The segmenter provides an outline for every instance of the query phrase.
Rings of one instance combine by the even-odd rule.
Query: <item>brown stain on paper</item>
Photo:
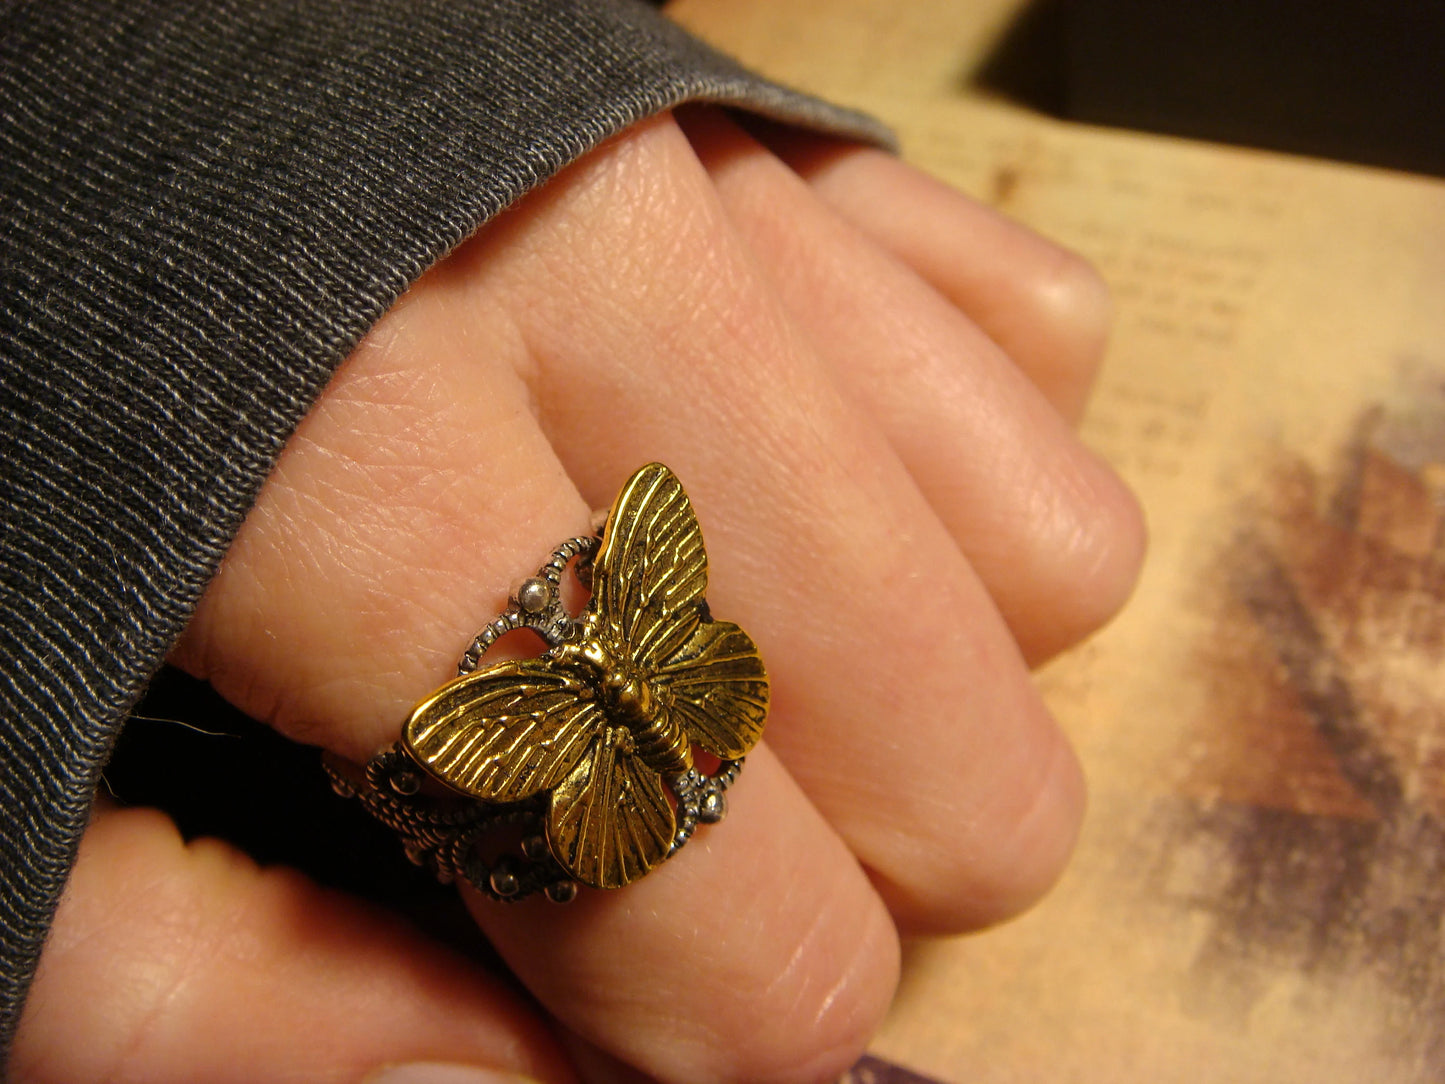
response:
[[[1375,409],[1364,415],[1337,471],[1326,477],[1295,456],[1278,452],[1263,473],[1263,499],[1252,502],[1209,587],[1214,624],[1198,655],[1211,709],[1186,741],[1176,799],[1165,809],[1156,890],[1205,922],[1189,980],[1188,1010],[1240,1023],[1281,974],[1294,975],[1315,991],[1366,975],[1397,1002],[1385,1015],[1391,1057],[1419,1067],[1419,1079],[1445,1079],[1445,666],[1445,384],[1399,410]]]

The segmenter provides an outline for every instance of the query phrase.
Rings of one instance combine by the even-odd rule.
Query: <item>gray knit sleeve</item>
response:
[[[7,1045],[119,723],[182,629],[287,437],[341,358],[422,271],[532,186],[630,123],[685,100],[713,100],[871,140],[887,138],[874,123],[759,81],[634,0],[267,0],[198,4],[188,0],[45,0],[0,5],[0,664],[0,1051]]]

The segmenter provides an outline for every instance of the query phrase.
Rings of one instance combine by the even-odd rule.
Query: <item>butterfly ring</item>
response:
[[[408,856],[447,883],[461,877],[495,900],[517,900],[540,891],[558,903],[574,898],[579,885],[612,889],[635,881],[682,848],[700,823],[717,822],[726,814],[726,792],[762,733],[768,711],[769,683],[757,646],[739,626],[712,618],[706,601],[707,559],[697,519],[682,485],[668,468],[655,462],[638,470],[623,487],[599,535],[566,540],[536,574],[515,588],[506,611],[481,631],[461,659],[458,675],[415,706],[397,743],[381,751],[363,768],[328,754],[325,766],[338,792],[359,798],[371,813],[398,833]],[[547,645],[539,657],[484,663],[484,655],[501,636],[529,628]],[[591,597],[575,615],[563,605],[562,579],[569,566]]]

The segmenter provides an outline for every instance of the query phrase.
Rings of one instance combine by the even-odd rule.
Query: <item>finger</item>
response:
[[[455,660],[479,626],[500,611],[510,583],[536,569],[558,541],[586,531],[590,513],[537,426],[528,387],[515,373],[538,363],[519,343],[514,323],[532,299],[500,279],[481,275],[510,233],[504,222],[425,280],[344,366],[291,442],[204,600],[178,658],[252,713],[268,713],[285,731],[361,759],[394,738],[411,705],[454,672]],[[731,822],[697,840],[675,861],[618,895],[564,909],[543,905],[530,927],[509,928],[508,910],[485,921],[500,948],[568,1026],[604,1048],[642,1060],[649,1073],[663,1080],[784,1078],[792,1066],[839,1073],[861,1049],[891,997],[897,964],[897,935],[880,900],[841,841],[809,807],[785,773],[766,771],[766,753],[750,770],[737,802],[783,811],[790,828],[749,840],[745,855],[711,861],[705,836],[730,834]],[[535,290],[566,299],[558,272],[593,242],[564,218],[551,220],[545,257],[536,267]],[[782,875],[761,890],[736,876],[738,862],[787,871],[801,856],[812,871],[804,883]],[[712,940],[735,946],[729,988],[692,981],[712,958]],[[676,285],[653,278],[646,250],[627,245],[606,257],[610,276],[620,274],[614,257],[639,261],[634,280],[668,292]],[[565,177],[510,216],[515,223],[537,219]],[[601,976],[587,961],[616,960],[617,945],[630,946],[627,966]],[[644,308],[606,313],[619,327],[646,328]],[[710,867],[703,896],[680,874],[688,862]],[[570,175],[598,180],[587,191],[608,206],[607,182],[583,166]],[[715,1023],[678,1043],[679,1020]],[[570,961],[581,980],[540,982]],[[603,164],[627,153],[626,139],[595,156]],[[640,209],[614,198],[605,214],[619,218]],[[662,1014],[650,992],[660,987],[676,994]],[[789,936],[745,937],[762,921]],[[554,945],[566,942],[574,950],[557,960]]]
[[[856,401],[876,417],[890,441],[985,583],[1030,662],[1038,663],[1093,631],[1116,612],[1130,593],[1142,559],[1143,529],[1137,501],[1114,473],[1082,444],[1037,390],[973,324],[917,276],[819,203],[812,190],[737,127],[714,113],[694,116],[689,133],[735,225],[758,261],[765,265],[794,318],[834,366]]]
[[[1107,342],[1112,309],[1106,285],[1088,261],[886,153],[775,126],[760,130],[770,148],[809,183],[815,193],[854,228],[906,263],[974,321],[1012,358],[1065,418],[1076,423],[1082,414]]]
[[[687,483],[706,530],[713,571],[709,592],[716,613],[749,629],[771,661],[775,711],[769,739],[805,791],[873,873],[899,922],[912,929],[949,929],[1000,919],[1037,896],[1056,875],[1072,843],[1082,803],[1077,764],[1030,683],[1013,639],[979,582],[875,425],[840,396],[831,373],[802,341],[732,233],[708,177],[675,127],[658,123],[639,135],[622,156],[552,191],[550,204],[493,253],[486,288],[515,290],[524,334],[541,364],[534,379],[540,416],[583,493],[600,503],[629,464],[656,457],[671,463]],[[653,289],[638,298],[637,276],[616,274],[612,252],[646,251]],[[629,219],[595,194],[629,192],[649,214]],[[556,221],[569,222],[591,245],[553,251]],[[687,211],[667,214],[666,200]]]
[[[535,424],[525,387],[516,375],[522,353],[506,317],[484,299],[458,298],[455,276],[443,266],[393,309],[341,368],[287,446],[173,655],[174,662],[209,681],[227,699],[297,740],[325,746],[360,763],[392,740],[416,700],[455,671],[457,656],[482,624],[504,608],[511,583],[534,569],[560,540],[587,532],[591,514]]]
[[[701,834],[663,869],[618,892],[580,896],[565,916],[546,904],[498,907],[472,894],[473,912],[521,979],[571,1027],[649,1074],[671,1080],[835,1080],[855,1060],[885,1011],[897,980],[898,946],[893,925],[851,857],[764,745],[755,748],[739,781],[730,789],[727,821]]]
[[[545,1028],[514,994],[397,923],[285,871],[263,869],[214,840],[184,844],[169,821],[153,811],[103,812],[88,830],[41,962],[12,1053],[14,1079],[28,1081],[264,1082],[281,1081],[352,1084],[384,1064],[430,1061],[487,1067],[555,1082],[574,1079]]]

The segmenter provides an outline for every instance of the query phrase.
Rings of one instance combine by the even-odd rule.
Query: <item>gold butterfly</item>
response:
[[[706,602],[707,558],[692,504],[672,471],[654,462],[632,475],[610,512],[591,569],[592,598],[575,622],[575,633],[534,659],[503,661],[448,682],[415,708],[403,731],[403,745],[411,757],[450,788],[487,803],[514,803],[546,793],[545,836],[552,855],[571,878],[593,887],[617,888],[642,876],[668,856],[678,827],[668,788],[693,767],[693,745],[724,760],[738,760],[758,742],[766,720],[769,690],[766,673],[754,641],[737,625],[712,619]]]

